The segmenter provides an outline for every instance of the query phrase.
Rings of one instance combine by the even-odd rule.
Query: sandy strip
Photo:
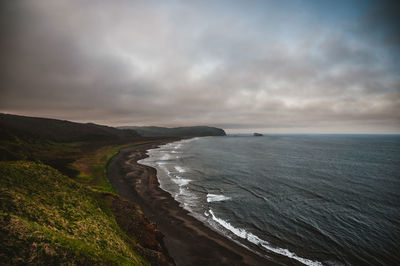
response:
[[[171,141],[162,140],[151,144],[143,144],[121,150],[119,154],[115,156],[108,168],[108,176],[112,184],[118,193],[126,199],[140,206],[145,214],[151,221],[155,222],[157,227],[164,235],[164,243],[170,255],[174,260],[177,265],[286,265],[298,264],[293,261],[285,257],[277,256],[270,257],[269,259],[261,257],[254,253],[215,232],[193,217],[189,215],[187,211],[180,207],[178,202],[173,199],[171,195],[160,188],[156,174],[156,170],[154,168],[138,164],[137,161],[146,157],[146,151]]]

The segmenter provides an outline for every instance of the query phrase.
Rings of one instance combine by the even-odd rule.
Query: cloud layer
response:
[[[36,0],[32,1],[3,1],[0,10],[0,60],[0,111],[12,113],[94,122],[112,125],[159,125],[172,126],[202,124],[224,127],[229,132],[263,131],[268,132],[400,132],[400,24],[394,10],[398,10],[394,3],[381,1],[359,2],[335,1],[328,6],[319,2],[287,1],[172,1],[168,2],[119,0],[113,1],[76,1],[66,0],[52,1]]]

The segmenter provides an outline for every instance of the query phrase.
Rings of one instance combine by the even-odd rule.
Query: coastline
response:
[[[160,188],[155,168],[139,164],[137,161],[148,157],[147,150],[156,148],[167,143],[179,140],[181,139],[167,139],[156,141],[152,143],[138,145],[123,149],[114,157],[109,166],[108,171],[108,178],[118,194],[135,204],[139,205],[150,221],[155,222],[157,228],[164,236],[163,240],[166,248],[177,265],[298,265],[300,264],[284,256],[276,255],[272,255],[269,257],[262,257],[241,246],[211,229],[189,214],[189,212],[180,207],[178,202],[174,200],[170,194]]]

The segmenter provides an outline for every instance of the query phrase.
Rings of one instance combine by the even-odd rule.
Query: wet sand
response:
[[[108,177],[119,195],[141,207],[144,213],[151,221],[156,223],[157,228],[161,231],[164,236],[164,243],[170,255],[174,260],[177,265],[292,265],[297,263],[283,256],[274,256],[269,258],[265,258],[258,255],[239,245],[214,231],[193,217],[189,215],[187,211],[180,207],[178,202],[173,199],[171,195],[160,188],[156,173],[156,169],[136,163],[137,161],[146,157],[146,151],[172,141],[171,139],[158,141],[150,144],[142,144],[121,150],[114,158],[110,164],[108,170]]]

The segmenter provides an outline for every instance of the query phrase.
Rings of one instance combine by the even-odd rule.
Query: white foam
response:
[[[159,160],[163,161],[168,160],[171,158],[170,154],[167,153],[163,155]]]
[[[209,210],[213,220],[215,221],[226,229],[230,231],[239,237],[245,239],[254,244],[260,246],[264,247],[266,249],[278,254],[283,255],[296,260],[306,265],[310,265],[314,266],[318,265],[322,265],[322,263],[303,258],[298,256],[294,253],[286,249],[273,247],[266,241],[261,239],[257,236],[251,233],[246,231],[245,229],[237,228],[233,226],[228,222],[215,216],[212,210]]]
[[[181,141],[181,143],[187,143],[191,142],[195,140],[197,140],[201,137],[196,137],[194,138],[186,139]]]
[[[168,176],[171,176],[171,173],[166,166],[161,165],[160,164],[158,169],[164,173]]]
[[[176,183],[179,187],[188,185],[190,181],[193,181],[189,179],[183,179],[185,178],[176,177],[178,178],[174,178],[172,179],[174,183]]]
[[[207,202],[212,202],[221,201],[230,200],[231,198],[232,197],[228,197],[223,195],[209,194],[207,194]]]
[[[192,207],[198,205],[198,201],[197,203],[198,198],[195,194],[191,193],[187,186],[179,186],[179,192],[173,194],[175,200],[179,202],[180,204],[180,206],[189,211],[189,212],[194,214]]]
[[[174,167],[176,170],[177,171],[180,173],[183,173],[187,171],[182,167],[180,166],[174,166]]]
[[[182,144],[179,144],[175,146],[174,149],[178,149],[182,147]]]

